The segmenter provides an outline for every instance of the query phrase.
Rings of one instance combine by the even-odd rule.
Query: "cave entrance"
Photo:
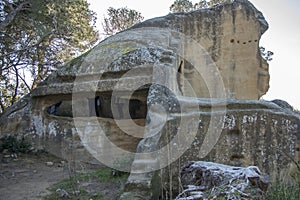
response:
[[[130,96],[126,96],[126,94],[122,95],[122,92],[116,96],[112,97],[112,92],[107,92],[97,93],[95,98],[89,99],[89,103],[90,111],[91,116],[95,116],[103,118],[109,118],[118,120],[127,119],[146,119],[147,111],[147,98],[149,89],[140,89],[142,90],[137,90]],[[114,115],[113,113],[114,110]]]
[[[107,118],[119,120],[126,119],[146,119],[147,111],[147,99],[149,88],[145,89],[136,90],[131,96],[126,96],[126,94],[122,95],[122,93],[118,94],[117,97],[112,98],[112,91],[106,92],[102,92],[96,93],[95,98],[88,98],[82,101],[88,101],[88,112],[83,116],[88,117],[94,117]],[[52,105],[48,109],[48,113],[51,115],[63,117],[73,117],[72,108],[72,100],[65,100],[63,101],[59,101]],[[114,115],[112,114],[114,109]]]
[[[117,97],[112,97],[112,91],[104,92],[98,92],[92,97],[87,95],[85,98],[80,99],[76,99],[78,106],[82,105],[82,108],[78,108],[76,115],[72,112],[72,100],[66,99],[56,102],[47,108],[49,116],[59,116],[51,119],[56,121],[63,126],[65,118],[70,118],[77,117],[81,118],[83,124],[87,122],[92,118],[97,118],[99,124],[104,131],[105,129],[105,134],[108,139],[117,146],[127,151],[136,152],[137,145],[141,140],[144,134],[143,128],[145,129],[147,110],[147,100],[149,87],[135,90],[130,96],[125,92],[118,93]],[[84,129],[82,135],[87,134],[94,135],[101,144],[102,139],[96,137],[101,137],[98,132],[97,126],[91,129],[96,131],[85,133]],[[138,133],[139,138],[129,133]],[[105,143],[99,147],[105,149]],[[132,121],[137,125],[138,126],[132,126]],[[121,123],[122,128],[118,127]],[[114,110],[114,115],[112,114],[112,110]],[[128,114],[124,114],[126,110]]]

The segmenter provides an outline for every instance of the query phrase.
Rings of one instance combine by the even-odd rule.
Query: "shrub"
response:
[[[0,138],[0,152],[1,152],[6,149],[7,150],[10,152],[15,153],[19,152],[24,153],[28,153],[31,149],[31,145],[23,138],[22,138],[18,140],[16,136],[8,135],[3,136],[5,137]]]

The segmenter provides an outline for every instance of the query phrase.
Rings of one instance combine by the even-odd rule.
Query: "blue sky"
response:
[[[273,61],[270,62],[270,72],[271,76],[270,87],[268,93],[262,98],[267,100],[280,99],[285,100],[293,106],[300,110],[300,67],[299,63],[300,57],[300,0],[250,0],[264,15],[270,26],[268,31],[263,36],[260,42],[261,45],[274,52]],[[107,9],[110,7],[118,8],[127,6],[129,8],[139,11],[147,19],[165,15],[169,13],[169,7],[173,2],[175,0],[92,0],[87,0],[91,5],[91,9],[97,13],[98,20],[97,25],[100,30],[102,21]],[[199,1],[193,0],[194,4]]]

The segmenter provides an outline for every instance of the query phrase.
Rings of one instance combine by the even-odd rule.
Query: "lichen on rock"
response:
[[[229,199],[233,200],[248,199],[263,199],[264,195],[267,191],[268,187],[270,183],[270,179],[268,175],[261,172],[258,168],[254,166],[250,166],[245,168],[225,165],[216,163],[197,161],[199,162],[192,162],[185,166],[183,168],[181,172],[181,182],[184,189],[176,198],[176,200],[216,199]]]

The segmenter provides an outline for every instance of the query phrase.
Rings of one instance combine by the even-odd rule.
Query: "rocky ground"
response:
[[[0,200],[26,200],[49,199],[63,199],[67,198],[76,199],[84,199],[87,197],[91,199],[115,199],[124,185],[124,178],[117,180],[110,181],[110,170],[108,169],[99,170],[99,166],[85,164],[79,167],[75,170],[76,174],[70,172],[70,166],[67,162],[46,153],[40,153],[36,154],[32,153],[27,154],[15,153],[10,153],[5,151],[0,154]],[[76,180],[76,189],[72,189],[74,185],[70,185],[70,182],[62,180],[67,180],[71,177],[79,177]],[[67,191],[67,194],[62,194],[62,192]],[[81,192],[83,194],[77,194]],[[94,198],[89,197],[94,196]]]

